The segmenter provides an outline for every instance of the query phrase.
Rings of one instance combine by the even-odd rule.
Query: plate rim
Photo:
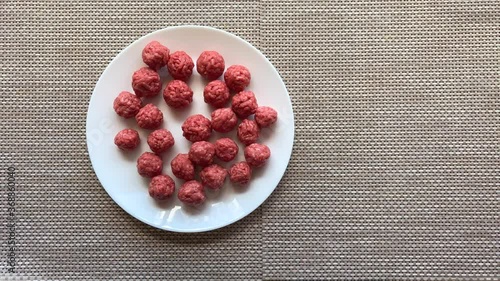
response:
[[[295,118],[293,110],[293,106],[290,95],[281,75],[274,65],[271,62],[260,50],[242,38],[225,30],[209,26],[197,25],[179,25],[164,28],[148,33],[138,38],[129,44],[110,60],[106,67],[99,77],[95,84],[92,94],[88,103],[85,134],[86,138],[87,151],[92,167],[92,169],[100,185],[106,192],[113,202],[129,215],[145,224],[158,229],[163,230],[180,233],[199,233],[211,231],[228,226],[244,218],[252,213],[266,202],[278,186],[286,172],[290,163],[291,156],[294,150],[295,138]],[[227,35],[245,44],[255,51],[259,53],[278,75],[288,98],[288,105],[291,110],[291,118],[292,132],[291,149],[287,156],[285,168],[277,184],[270,191],[264,200],[254,208],[236,216],[230,220],[222,224],[208,227],[189,229],[181,229],[169,227],[162,227],[158,225],[154,225],[137,216],[126,207],[118,202],[103,185],[95,169],[94,163],[90,152],[89,135],[89,112],[96,93],[96,87],[101,81],[107,72],[110,71],[110,66],[130,48],[135,44],[142,40],[146,37],[169,30],[178,29],[202,29],[225,33]]]

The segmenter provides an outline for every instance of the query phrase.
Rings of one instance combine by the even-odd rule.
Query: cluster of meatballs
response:
[[[181,153],[175,156],[170,163],[172,174],[176,177],[185,181],[177,193],[179,200],[188,205],[200,205],[206,200],[204,189],[219,190],[228,176],[231,182],[239,186],[246,186],[250,181],[253,168],[262,167],[272,154],[266,145],[257,143],[261,129],[273,125],[277,119],[277,112],[268,106],[258,106],[254,93],[245,89],[250,83],[251,75],[248,69],[241,65],[232,65],[226,69],[223,57],[217,51],[203,51],[196,62],[196,71],[208,81],[203,93],[204,101],[214,108],[210,119],[200,114],[191,115],[182,124],[183,136],[192,143],[188,153]],[[194,64],[190,56],[182,51],[171,52],[168,48],[156,41],[152,41],[142,50],[142,59],[147,66],[135,71],[132,76],[132,87],[135,94],[125,91],[121,92],[115,99],[113,105],[115,112],[123,118],[135,118],[139,127],[153,132],[148,134],[147,142],[152,152],[144,152],[137,160],[137,170],[140,175],[151,179],[149,186],[149,195],[158,201],[170,198],[175,192],[175,182],[170,176],[162,173],[164,164],[160,155],[174,146],[175,140],[170,131],[164,128],[160,128],[163,122],[163,114],[159,108],[151,103],[143,105],[143,98],[154,97],[160,93],[162,85],[158,71],[165,66],[173,79],[163,89],[163,97],[167,105],[173,109],[178,110],[185,108],[193,102],[193,92],[187,83],[193,72]],[[223,162],[234,161],[240,149],[235,141],[227,137],[221,138],[213,142],[209,142],[212,131],[227,133],[237,129],[237,138],[244,146],[245,161],[236,163],[227,169],[213,162],[216,158]],[[114,142],[119,149],[126,151],[135,149],[140,143],[140,136],[136,130],[128,128],[120,131],[114,138]],[[199,177],[199,181],[195,179],[196,166],[202,167]],[[224,81],[216,80],[223,75]],[[226,106],[231,100],[231,107]]]

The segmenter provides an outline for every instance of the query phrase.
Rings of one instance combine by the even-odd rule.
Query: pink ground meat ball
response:
[[[260,130],[257,124],[254,120],[244,119],[240,124],[238,127],[237,132],[237,136],[241,143],[246,144],[244,145],[249,145],[256,142],[258,140],[259,136]]]
[[[163,92],[163,97],[165,101],[170,107],[177,108],[183,108],[189,105],[193,100],[193,92],[189,86],[185,82],[181,80],[173,80],[168,83]]]
[[[223,161],[227,162],[231,161],[237,156],[239,149],[237,145],[232,139],[228,138],[221,138],[215,142],[215,153],[218,158]]]
[[[202,115],[201,114],[197,114],[191,116],[186,119],[182,125],[183,136],[191,142],[204,141],[208,140],[210,137],[212,129],[211,125],[211,121]]]
[[[160,91],[162,86],[159,74],[154,70],[148,67],[144,67],[133,73],[132,79],[132,86],[136,95],[139,97],[152,97],[157,95]]]
[[[236,114],[229,108],[223,108],[215,110],[211,114],[211,123],[213,130],[218,131],[216,132],[226,133],[231,131],[236,127],[238,120]]]
[[[204,203],[206,199],[202,184],[197,181],[193,180],[192,180],[183,184],[180,188],[178,194],[178,199],[182,202],[186,204],[196,206]]]
[[[132,129],[124,129],[120,131],[119,131],[115,137],[114,142],[117,147],[122,150],[132,150],[136,148],[140,143],[140,139],[139,135],[137,131]]]
[[[244,90],[249,84],[251,79],[251,75],[248,69],[241,65],[233,65],[228,67],[224,75],[224,79],[229,89],[235,92],[239,92]]]
[[[169,198],[174,193],[175,189],[175,183],[173,179],[169,176],[167,175],[159,175],[154,177],[153,177],[149,185],[149,189],[148,190],[151,197],[157,200],[164,200]]]
[[[270,157],[271,153],[270,149],[265,145],[256,143],[254,143],[244,148],[244,155],[247,162],[250,166],[255,167],[262,167]]]
[[[142,52],[142,58],[145,64],[147,64],[151,69],[158,70],[164,66],[168,63],[170,50],[157,41],[152,41],[146,45]]]
[[[175,141],[170,131],[169,131],[165,129],[158,129],[149,134],[147,141],[148,144],[151,150],[156,153],[161,153],[168,150],[170,148],[175,144]]]
[[[212,164],[215,154],[215,145],[206,141],[200,141],[192,144],[188,154],[189,158],[194,164],[202,166],[207,166],[211,164]]]
[[[203,96],[204,94],[204,101],[209,104],[217,108],[224,107],[228,102],[230,97],[230,93],[228,88],[224,82],[219,80],[215,80],[208,83],[204,89]]]
[[[231,182],[235,183],[239,185],[247,185],[249,182],[251,178],[251,169],[247,162],[240,162],[235,164],[229,169],[229,174]]]
[[[201,182],[205,187],[216,190],[220,189],[223,185],[227,175],[227,170],[220,166],[216,164],[214,164],[204,168],[200,173]]]
[[[168,70],[171,76],[175,79],[186,81],[191,77],[194,66],[193,61],[189,55],[183,51],[178,51],[171,54],[167,66]]]
[[[185,180],[193,180],[195,176],[195,169],[193,163],[189,159],[188,154],[178,154],[171,162],[171,168],[172,172],[177,178]]]
[[[142,108],[140,110],[136,116],[136,120],[139,126],[140,127],[146,129],[155,129],[157,128],[162,124],[163,120],[163,115],[161,111],[155,105],[151,104],[147,104]]]
[[[141,107],[141,102],[140,98],[135,95],[131,93],[126,91],[122,91],[114,100],[113,107],[116,113],[120,116],[126,118],[130,118],[135,116],[139,111]]]
[[[154,177],[161,174],[163,167],[163,162],[161,158],[155,154],[150,152],[145,152],[138,158],[137,163],[137,168],[140,175],[144,177]]]
[[[258,107],[255,113],[255,120],[260,127],[268,127],[275,123],[277,120],[277,111],[270,107],[265,106],[261,106],[259,107]]]
[[[251,115],[255,113],[258,107],[257,101],[253,92],[249,91],[243,91],[233,96],[232,101],[232,109],[236,114],[238,117],[242,118],[246,118]]]
[[[216,79],[222,75],[224,71],[225,67],[225,63],[223,58],[218,52],[214,51],[203,51],[197,60],[197,70],[200,75],[208,80],[212,80]]]

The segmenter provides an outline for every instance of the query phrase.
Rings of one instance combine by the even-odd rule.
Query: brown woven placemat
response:
[[[185,1],[5,1],[1,1],[0,36],[1,95],[0,106],[2,192],[0,212],[2,216],[1,274],[14,280],[115,280],[156,278],[164,280],[193,279],[317,280],[334,279],[459,280],[498,280],[499,205],[498,200],[500,166],[498,130],[499,120],[498,48],[500,7],[499,1]],[[88,101],[96,81],[110,60],[130,43],[146,33],[169,26],[182,24],[211,25],[237,34],[261,49],[279,70],[292,96],[296,121],[296,142],[288,171],[275,192],[263,206],[238,223],[213,232],[187,235],[160,231],[135,220],[112,202],[95,177],[85,148],[85,121]],[[7,167],[15,168],[14,178],[7,176]],[[15,181],[15,190],[7,189],[7,183]],[[8,209],[10,203],[15,196],[15,209]]]

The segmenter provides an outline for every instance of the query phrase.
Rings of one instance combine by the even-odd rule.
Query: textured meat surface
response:
[[[167,64],[167,67],[170,74],[174,79],[186,81],[191,77],[194,65],[193,61],[189,55],[183,51],[178,51],[171,54]]]
[[[160,91],[162,86],[159,74],[154,70],[148,67],[143,67],[133,73],[132,80],[132,86],[136,95],[139,97],[152,97],[157,95]]]
[[[250,166],[257,167],[262,167],[270,157],[271,156],[271,152],[269,148],[265,145],[256,143],[254,143],[244,148],[244,155],[247,162]]]
[[[141,107],[141,102],[140,98],[135,95],[131,93],[126,91],[122,91],[115,99],[113,103],[113,107],[116,113],[120,116],[126,118],[131,118],[135,116],[139,111]]]
[[[168,63],[170,51],[168,48],[157,41],[152,41],[146,45],[142,52],[142,56],[143,62],[151,68],[157,71]]]
[[[241,65],[233,65],[228,68],[224,74],[224,79],[229,89],[235,92],[239,92],[244,90],[249,84],[251,79],[251,75],[248,69]]]
[[[224,107],[228,102],[230,98],[230,94],[229,89],[223,81],[215,80],[210,82],[205,86],[203,94],[205,102],[217,108]]]
[[[239,185],[247,185],[249,182],[251,178],[251,169],[247,162],[240,162],[235,164],[229,169],[229,174],[231,182],[232,182]]]
[[[238,127],[237,132],[237,136],[241,143],[248,145],[253,143],[257,141],[259,137],[260,130],[257,124],[254,120],[253,120],[246,119],[242,121]]]
[[[212,164],[215,154],[215,148],[214,144],[211,143],[206,141],[200,141],[192,144],[189,151],[189,155],[188,153],[189,158],[194,164],[202,166],[207,166],[211,164]]]
[[[225,63],[223,58],[218,52],[214,51],[205,51],[200,54],[197,60],[197,70],[200,75],[208,80],[212,80],[216,79],[222,75],[224,71],[225,67]]]
[[[218,131],[216,132],[226,133],[231,131],[236,127],[238,120],[237,116],[236,115],[230,108],[221,108],[214,110],[211,114],[211,123],[213,130]]]
[[[160,175],[153,177],[149,185],[148,191],[150,196],[157,200],[164,200],[169,198],[174,193],[175,189],[175,183],[173,179],[169,176],[167,175]]]
[[[172,172],[177,178],[185,180],[193,180],[195,176],[195,169],[193,164],[190,159],[189,160],[188,154],[178,154],[171,162],[171,168]]]
[[[238,117],[242,118],[246,118],[251,115],[255,113],[258,107],[257,101],[255,96],[253,92],[251,91],[243,91],[233,96],[232,101],[232,106],[231,104],[232,109],[236,114]]]
[[[227,170],[220,166],[216,164],[214,164],[204,168],[200,173],[200,178],[203,186],[212,189],[216,190],[221,188],[223,185],[227,175]]]
[[[165,101],[170,107],[177,108],[183,108],[189,105],[193,100],[193,91],[184,81],[180,80],[171,80],[166,86],[163,92],[163,97]]]
[[[163,167],[163,162],[161,158],[155,154],[150,152],[145,152],[138,158],[137,163],[137,169],[139,174],[144,177],[153,177],[161,174]]]
[[[192,180],[185,183],[181,186],[179,191],[178,194],[178,199],[182,202],[186,204],[196,206],[204,203],[206,199],[202,184],[200,182],[193,180]]]
[[[227,162],[231,161],[237,156],[239,149],[238,145],[231,139],[229,138],[222,138],[218,140],[214,143],[215,148],[215,152],[217,157],[221,160]]]
[[[277,120],[277,111],[270,107],[266,106],[259,106],[256,111],[255,113],[255,117],[254,119],[260,127],[268,127],[275,123]]]
[[[212,129],[211,125],[211,121],[207,118],[200,114],[196,114],[187,118],[182,125],[183,136],[191,142],[204,141],[208,140],[210,137]]]
[[[172,147],[175,143],[175,141],[171,133],[171,132],[166,129],[158,129],[149,134],[147,141],[148,144],[151,150],[156,153],[161,153],[167,150]]]
[[[140,143],[140,139],[139,135],[137,131],[132,129],[124,129],[120,131],[119,131],[115,137],[114,142],[117,147],[122,150],[132,150],[136,148]]]
[[[136,116],[136,120],[139,127],[146,129],[155,129],[159,127],[162,123],[163,121],[163,114],[160,110],[159,108],[152,104],[148,104],[141,108]]]

